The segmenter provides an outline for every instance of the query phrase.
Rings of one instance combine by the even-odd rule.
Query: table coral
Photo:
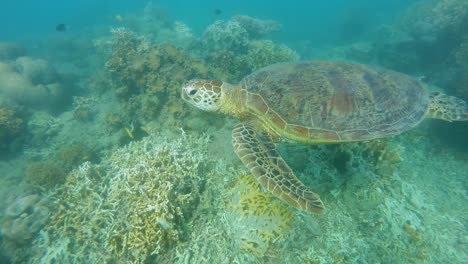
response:
[[[32,258],[41,261],[53,259],[58,262],[66,263],[72,260],[79,262],[89,261],[102,262],[116,261],[120,263],[144,263],[151,260],[185,238],[187,230],[187,224],[199,198],[207,171],[206,145],[207,137],[194,138],[183,135],[174,141],[163,137],[150,136],[117,150],[103,161],[102,166],[93,165],[88,162],[83,164],[69,175],[65,184],[54,196],[56,212],[40,238],[35,242],[42,251]],[[57,251],[53,249],[63,247],[64,242],[68,252]]]

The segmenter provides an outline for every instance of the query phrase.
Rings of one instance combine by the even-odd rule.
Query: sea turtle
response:
[[[222,113],[235,116],[243,121],[232,130],[232,141],[235,152],[263,187],[285,202],[297,208],[319,214],[324,211],[324,206],[319,196],[305,187],[278,153],[275,143],[285,139],[311,144],[335,143],[368,140],[395,135],[415,127],[426,117],[452,121],[468,120],[468,105],[461,99],[440,93],[429,94],[424,83],[404,74],[381,68],[343,62],[305,61],[301,62],[276,64],[259,70],[247,76],[237,85],[219,81],[195,79],[183,86],[181,95],[184,100],[203,110]]]

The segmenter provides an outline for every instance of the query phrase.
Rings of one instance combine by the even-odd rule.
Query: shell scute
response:
[[[403,74],[380,68],[342,62],[310,62],[303,62],[272,65],[253,73],[245,78],[241,84],[247,92],[247,107],[276,130],[283,130],[284,135],[306,140],[335,141],[350,141],[371,139],[398,134],[414,127],[425,117],[429,106],[429,98],[426,88],[420,81]]]

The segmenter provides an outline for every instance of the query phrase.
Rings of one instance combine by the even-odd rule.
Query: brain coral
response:
[[[21,57],[16,60],[15,65],[18,71],[24,77],[29,80],[34,84],[48,84],[56,82],[57,78],[57,74],[54,68],[52,68],[46,60],[28,57]]]
[[[24,56],[25,54],[25,50],[16,44],[14,43],[5,42],[1,42],[0,45],[0,60],[7,60],[14,59],[20,56]]]
[[[194,138],[183,135],[174,141],[159,136],[150,136],[117,150],[104,161],[101,167],[85,163],[69,175],[65,184],[53,198],[57,211],[52,217],[43,234],[44,238],[36,240],[42,250],[34,259],[39,263],[69,263],[73,262],[82,263],[88,262],[107,263],[153,263],[155,257],[187,237],[188,223],[192,212],[196,207],[205,178],[213,172],[207,169],[206,147],[207,137]],[[61,248],[67,248],[67,253],[62,252]]]
[[[27,57],[20,57],[13,63],[8,63],[10,64],[0,62],[0,95],[17,103],[38,108],[46,108],[59,102],[62,96],[63,88],[60,84],[55,71],[47,62],[41,59],[35,59]]]
[[[18,199],[9,206],[6,211],[6,217],[2,225],[2,231],[5,237],[11,240],[22,243],[27,241],[33,238],[41,228],[45,225],[49,218],[50,214],[49,210],[46,206],[46,200],[41,198],[39,195],[30,195]]]

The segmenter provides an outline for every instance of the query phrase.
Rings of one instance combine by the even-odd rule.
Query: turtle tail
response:
[[[449,96],[445,94],[439,92],[435,92],[430,95],[430,102],[429,111],[427,116],[431,118],[444,120],[449,122],[456,121],[468,121],[468,104],[463,100],[459,98],[453,96]]]

